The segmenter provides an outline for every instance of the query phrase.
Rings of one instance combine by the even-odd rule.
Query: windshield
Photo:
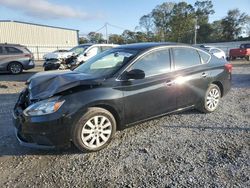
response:
[[[74,71],[92,75],[94,77],[105,77],[109,76],[113,74],[137,54],[137,51],[132,50],[120,49],[113,49],[106,51],[97,55],[90,59],[80,66],[74,70]]]
[[[80,45],[82,46],[77,46],[73,48],[70,50],[68,51],[71,52],[72,52],[76,54],[80,54],[84,53],[84,52],[87,48],[91,46],[92,45]]]

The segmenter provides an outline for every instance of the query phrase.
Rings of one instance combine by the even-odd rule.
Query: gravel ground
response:
[[[238,62],[233,71],[233,87],[226,97],[222,99],[218,111],[210,114],[203,114],[194,110],[170,115],[140,124],[117,133],[109,146],[101,151],[92,153],[81,153],[74,149],[59,151],[43,151],[21,147],[14,136],[11,118],[11,111],[17,98],[17,94],[24,86],[24,81],[37,71],[42,71],[41,67],[17,76],[5,74],[0,74],[0,187],[250,187],[250,64]]]

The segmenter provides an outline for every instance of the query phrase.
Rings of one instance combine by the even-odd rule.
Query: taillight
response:
[[[233,68],[232,64],[228,64],[230,63],[226,64],[225,63],[225,68],[230,74],[232,71],[232,66]]]

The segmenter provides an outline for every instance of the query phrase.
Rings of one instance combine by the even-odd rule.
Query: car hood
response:
[[[30,99],[33,100],[37,99],[38,100],[46,99],[56,94],[74,87],[82,85],[100,85],[101,80],[97,80],[89,75],[72,71],[50,71],[46,72],[38,73],[32,76],[27,82],[30,95]]]
[[[75,53],[71,52],[57,52],[55,53],[51,53],[45,54],[43,58],[46,59],[61,59],[68,58],[68,57],[73,55]]]

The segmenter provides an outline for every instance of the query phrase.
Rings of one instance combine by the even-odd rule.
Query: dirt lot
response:
[[[202,114],[194,110],[162,117],[130,128],[117,133],[111,144],[100,152],[80,154],[76,149],[61,151],[42,151],[21,147],[14,136],[11,118],[11,112],[19,91],[25,86],[24,81],[37,71],[42,71],[40,67],[17,76],[0,73],[0,187],[234,187],[250,187],[250,64],[239,62],[234,66],[233,77],[233,87],[227,96],[223,98],[218,111],[211,114]]]

